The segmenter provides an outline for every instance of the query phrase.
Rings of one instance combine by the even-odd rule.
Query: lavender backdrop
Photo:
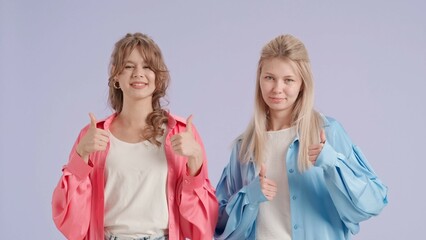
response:
[[[423,235],[424,217],[426,213],[424,179],[425,165],[424,147],[426,132],[425,82],[426,74],[426,3],[422,1],[357,1],[353,2],[327,1],[320,3],[316,1],[174,1],[122,1],[115,3],[88,1],[12,1],[0,0],[0,75],[2,91],[0,95],[0,235],[6,239],[63,239],[51,220],[51,194],[60,176],[62,165],[66,163],[70,149],[80,129],[90,121],[87,114],[91,110],[99,119],[111,113],[107,105],[107,68],[113,44],[126,33],[139,31],[149,34],[161,47],[172,76],[172,82],[168,96],[170,109],[176,114],[183,116],[194,114],[194,122],[203,136],[209,159],[210,178],[215,186],[229,157],[231,141],[243,131],[252,113],[255,72],[260,50],[265,43],[279,34],[290,33],[300,38],[306,45],[310,53],[316,84],[316,107],[325,114],[335,117],[342,123],[355,142],[361,147],[383,182],[389,187],[389,205],[381,215],[361,224],[361,232],[352,239],[418,239]]]

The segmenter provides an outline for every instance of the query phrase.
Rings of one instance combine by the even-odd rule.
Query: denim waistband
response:
[[[132,239],[135,240],[168,240],[168,236],[154,236],[156,237],[149,236],[145,236],[147,237],[137,238]],[[122,238],[112,235],[111,234],[108,238],[106,235],[105,240],[122,240]]]

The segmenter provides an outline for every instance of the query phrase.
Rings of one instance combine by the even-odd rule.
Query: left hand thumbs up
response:
[[[326,137],[325,130],[323,129],[321,129],[320,136],[320,143],[318,144],[313,144],[308,147],[308,151],[309,161],[314,165],[316,162],[318,156],[322,150],[324,145],[326,141]]]
[[[191,114],[186,121],[186,130],[176,134],[171,137],[171,144],[172,148],[176,154],[183,156],[188,157],[188,165],[191,175],[195,175],[201,167],[202,163],[202,150],[200,144],[196,140],[194,136],[193,130],[193,126],[192,121],[193,117]]]

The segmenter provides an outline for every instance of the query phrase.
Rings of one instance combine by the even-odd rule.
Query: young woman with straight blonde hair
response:
[[[186,120],[172,115],[161,106],[160,100],[165,96],[169,81],[169,73],[163,59],[161,51],[155,42],[143,33],[128,34],[116,43],[111,58],[109,84],[109,102],[114,111],[112,115],[98,122],[92,113],[90,115],[90,123],[82,129],[70,153],[68,164],[64,166],[62,176],[53,194],[52,207],[54,223],[67,239],[76,240],[130,240],[201,239],[211,240],[216,222],[218,205],[213,189],[208,178],[207,159],[201,139],[192,122],[192,115]]]
[[[255,92],[255,103],[254,116],[247,129],[236,141],[232,151],[229,164],[225,168],[216,190],[216,195],[219,202],[219,217],[215,232],[215,239],[250,239],[311,240],[318,239],[325,240],[348,239],[359,231],[359,223],[373,216],[378,215],[387,203],[387,187],[382,184],[357,146],[353,144],[343,127],[334,119],[326,117],[314,110],[314,94],[313,79],[307,50],[301,41],[290,35],[282,35],[275,38],[263,47],[258,65]]]

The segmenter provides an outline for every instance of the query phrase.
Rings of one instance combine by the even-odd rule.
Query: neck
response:
[[[275,131],[288,128],[291,127],[291,111],[282,111],[276,112],[272,111],[270,112],[269,129],[267,130],[274,131]]]
[[[123,107],[122,111],[118,114],[117,118],[125,125],[129,127],[143,128],[146,124],[145,121],[147,117],[153,110],[151,101],[138,101],[128,102],[124,101],[123,103]]]

